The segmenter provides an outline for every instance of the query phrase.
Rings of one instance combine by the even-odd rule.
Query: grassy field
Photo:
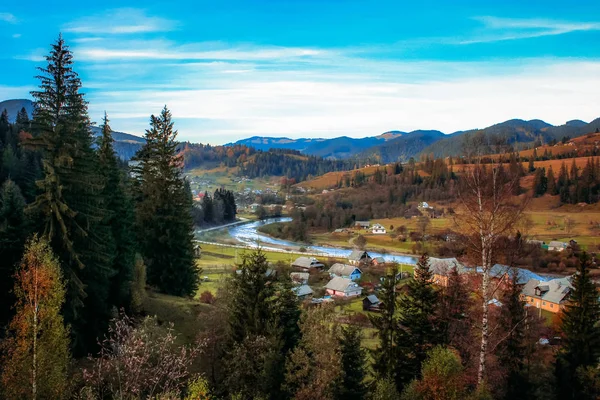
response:
[[[264,190],[268,188],[279,189],[279,178],[275,177],[264,179],[260,178],[252,179],[244,179],[238,176],[237,177],[238,167],[231,168],[220,167],[212,169],[204,169],[200,168],[191,170],[185,173],[191,180],[192,189],[211,192],[221,187],[237,192],[241,192],[246,189],[255,190]]]

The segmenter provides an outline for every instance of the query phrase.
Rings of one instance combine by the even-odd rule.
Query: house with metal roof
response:
[[[379,311],[382,305],[382,302],[378,299],[376,295],[372,294],[363,299],[363,311]]]
[[[370,263],[372,259],[371,258],[367,252],[363,250],[353,250],[349,257],[348,258],[349,263],[353,265],[359,265],[364,263],[366,264]]]
[[[307,284],[309,279],[310,274],[307,272],[290,272],[290,277],[293,283],[298,284]]]
[[[300,256],[292,263],[292,267],[301,269],[305,271],[316,270],[322,270],[325,266],[315,258],[313,257]]]
[[[471,271],[455,258],[441,258],[429,257],[429,268],[432,274],[432,282],[438,286],[447,287],[448,285],[448,278],[452,269],[456,267],[459,274],[464,274]]]
[[[362,229],[368,229],[370,226],[370,221],[355,221],[354,226],[355,228]]]
[[[379,224],[374,224],[371,229],[372,233],[375,234],[386,234],[387,232],[385,227]]]
[[[531,271],[524,269],[501,264],[495,264],[490,270],[490,276],[493,280],[507,282],[511,280],[516,277],[517,279],[516,285],[524,285],[532,279],[536,279],[540,281],[546,281],[547,279],[540,276]]]
[[[522,297],[525,301],[527,305],[546,310],[557,314],[565,305],[568,301],[573,288],[572,283],[572,277],[554,279],[547,281],[541,281],[536,279],[532,279],[527,282],[523,288],[522,293]]]
[[[568,244],[567,243],[559,241],[550,241],[547,246],[547,250],[552,251],[556,251],[561,252],[568,248]],[[543,244],[542,247],[546,247]]]
[[[331,278],[337,276],[349,279],[355,281],[361,279],[362,271],[358,268],[356,266],[338,263],[334,263],[330,268],[328,272],[329,272]]]
[[[333,296],[346,298],[360,296],[363,288],[356,283],[349,279],[336,276],[329,281],[325,287],[327,293]]]
[[[312,297],[313,293],[314,293],[311,287],[307,285],[303,285],[295,287],[292,290],[300,300]]]

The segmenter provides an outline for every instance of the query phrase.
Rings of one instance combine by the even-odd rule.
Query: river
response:
[[[231,227],[222,227],[222,229],[227,229],[230,236],[244,245],[255,247],[259,246],[264,249],[278,249],[289,247],[297,249],[301,247],[305,248],[307,252],[321,254],[325,257],[347,258],[353,250],[324,246],[317,246],[274,238],[256,231],[260,226],[280,222],[290,222],[292,218],[286,217],[280,217],[278,218],[271,218],[260,221],[249,222]],[[386,261],[407,264],[416,264],[416,258],[411,256],[374,253],[369,252],[370,257],[383,257]]]

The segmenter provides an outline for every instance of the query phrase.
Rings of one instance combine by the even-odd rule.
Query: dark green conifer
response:
[[[589,265],[590,263],[587,254],[585,254],[572,279],[573,288],[564,312],[561,325],[561,331],[563,335],[563,346],[557,357],[556,364],[557,396],[562,399],[585,399],[584,393],[588,390],[582,386],[582,380],[580,375],[586,367],[597,366],[600,355],[600,328],[598,324],[600,320],[600,305],[596,288],[590,277]]]
[[[367,391],[365,384],[366,370],[366,354],[364,348],[361,347],[362,335],[362,331],[360,327],[352,325],[341,329],[340,346],[342,362],[342,380],[337,398],[351,400],[361,400],[365,398]]]
[[[171,113],[165,106],[159,116],[151,116],[150,128],[145,135],[146,142],[135,157],[139,164],[135,169],[137,194],[136,219],[138,240],[147,268],[147,282],[165,293],[180,296],[192,296],[196,291],[199,283],[197,267],[194,260],[193,241],[192,196],[186,186],[182,171],[181,159],[177,152],[177,132],[173,128]]]

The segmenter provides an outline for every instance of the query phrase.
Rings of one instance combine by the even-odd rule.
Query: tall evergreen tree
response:
[[[7,180],[2,186],[0,190],[0,327],[4,327],[9,321],[12,314],[12,306],[15,302],[12,290],[14,283],[13,279],[17,264],[22,255],[26,239],[28,235],[28,222],[24,212],[25,205],[25,201],[18,186],[12,180]]]
[[[186,188],[181,166],[181,160],[177,152],[177,131],[173,130],[173,124],[170,111],[165,106],[159,116],[151,116],[151,127],[145,133],[146,143],[137,154],[135,159],[140,162],[134,172],[137,180],[138,198],[136,209],[136,218],[138,238],[147,269],[148,283],[155,286],[164,293],[182,296],[193,295],[198,287],[198,270],[194,262],[193,240],[192,197]]]
[[[530,398],[530,388],[527,380],[524,361],[525,361],[527,354],[526,332],[527,326],[527,314],[525,310],[525,304],[521,298],[521,288],[518,284],[518,275],[516,272],[509,281],[503,297],[502,306],[500,316],[500,324],[503,334],[503,340],[499,344],[497,348],[497,355],[500,363],[506,372],[506,382],[505,397],[507,400],[512,399],[526,399]]]
[[[578,375],[587,367],[597,365],[600,354],[600,328],[598,324],[600,320],[600,304],[595,286],[591,279],[589,269],[589,260],[584,260],[578,267],[572,282],[573,289],[569,298],[569,302],[565,308],[561,326],[563,337],[563,345],[556,361],[556,373],[558,397],[562,399],[585,399],[584,394],[586,390],[582,386]]]
[[[111,308],[108,296],[111,278],[114,274],[106,244],[110,242],[110,230],[102,224],[105,213],[102,195],[103,179],[99,172],[98,159],[92,148],[92,137],[86,102],[81,91],[81,82],[73,69],[73,55],[60,35],[47,58],[47,66],[40,69],[40,90],[32,92],[36,104],[33,123],[37,136],[30,142],[41,150],[44,175],[37,183],[40,193],[30,209],[42,216],[44,221],[44,235],[61,261],[68,287],[65,315],[74,335],[74,344],[80,355],[88,352],[90,345],[96,345],[96,339],[107,326]]]
[[[112,131],[110,127],[107,115],[105,114],[102,126],[102,135],[99,140],[98,149],[99,162],[105,182],[103,196],[106,201],[105,206],[107,210],[104,221],[105,225],[110,227],[112,241],[107,245],[111,251],[113,268],[116,273],[112,279],[110,291],[111,303],[120,308],[129,308],[131,301],[131,287],[136,251],[136,247],[134,226],[135,218],[132,200],[127,193],[126,182],[126,176],[119,166],[113,145]]]
[[[463,280],[462,280],[457,268],[453,267],[449,273],[448,280],[448,284],[443,290],[440,297],[439,318],[440,340],[442,344],[451,345],[458,348],[456,344],[458,340],[465,336],[466,332],[470,329],[470,325],[467,316],[469,305],[469,294]]]
[[[340,387],[340,393],[336,397],[340,399],[355,400],[361,400],[365,398],[367,392],[364,380],[366,376],[366,355],[365,351],[361,346],[362,332],[360,327],[356,326],[350,326],[341,329],[340,343],[342,372],[342,381]]]
[[[260,249],[249,254],[243,254],[242,262],[238,269],[237,273],[233,275],[229,292],[229,315],[230,337],[232,342],[239,343],[246,337],[251,335],[262,336],[268,336],[271,322],[275,288],[273,275],[268,273],[269,267],[265,254]]]
[[[555,195],[558,194],[557,185],[552,166],[549,166],[547,174],[547,193],[551,195]]]
[[[407,291],[399,298],[399,307],[400,313],[399,318],[401,339],[397,340],[402,355],[399,359],[403,364],[399,381],[402,387],[418,376],[423,362],[427,357],[427,352],[441,341],[438,322],[439,316],[437,312],[439,296],[433,286],[432,279],[432,273],[429,267],[429,258],[427,254],[423,254],[416,265],[414,272],[414,278],[407,285]]]
[[[396,313],[398,308],[398,293],[396,287],[398,283],[398,271],[396,267],[389,269],[383,279],[381,289],[379,293],[382,304],[379,314],[369,314],[369,319],[376,330],[379,341],[377,348],[372,353],[373,362],[372,366],[375,376],[379,379],[383,379],[390,378],[395,380],[398,349],[397,337],[398,329],[398,321]]]

